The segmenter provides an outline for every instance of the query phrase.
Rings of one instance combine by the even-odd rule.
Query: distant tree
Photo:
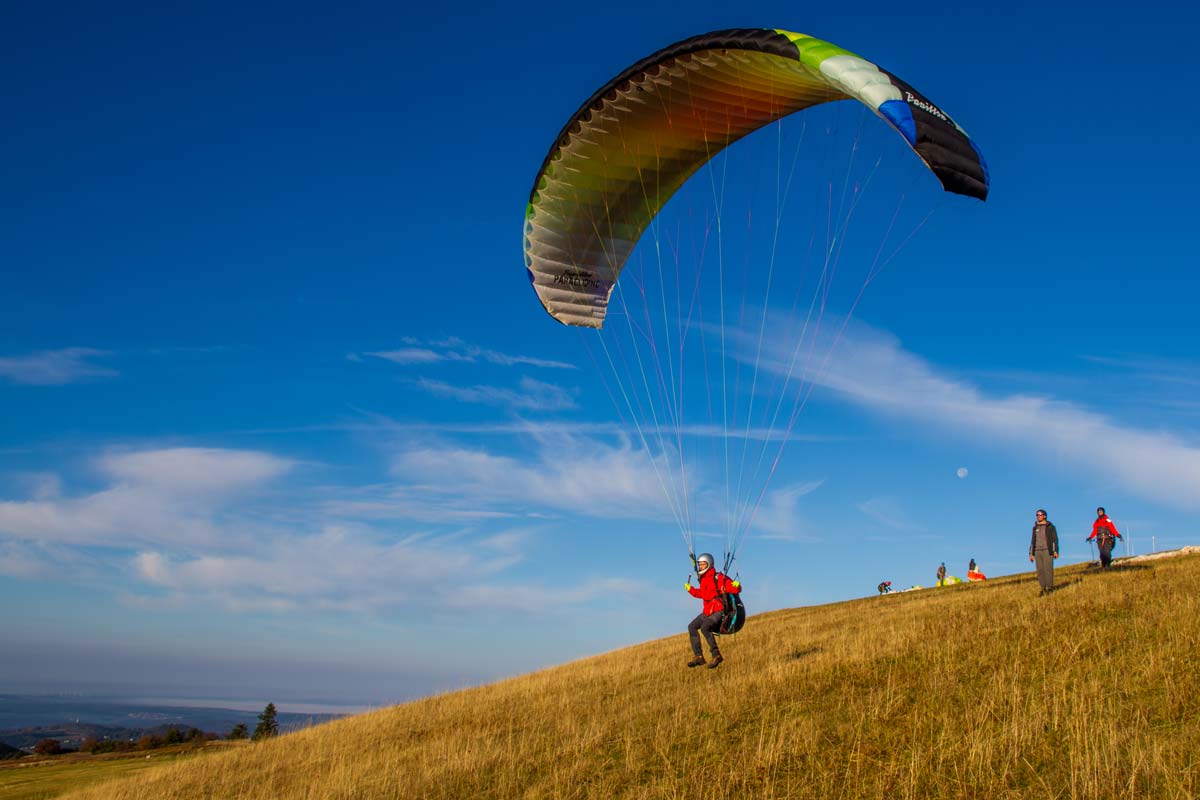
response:
[[[25,751],[0,741],[0,760],[17,759],[22,758],[26,755]]]
[[[207,739],[205,732],[200,729],[192,726],[188,731],[186,737],[186,741],[189,743],[204,743]]]
[[[97,742],[90,752],[97,754],[117,752],[126,752],[133,749],[134,743],[122,740],[105,739]]]
[[[148,733],[141,736],[136,743],[137,750],[148,750],[157,748],[162,746],[163,742],[162,738],[153,734]]]
[[[252,738],[257,741],[273,737],[278,734],[277,712],[273,703],[268,703],[261,714],[258,716],[259,722],[255,729]]]
[[[229,740],[242,740],[248,738],[248,731],[247,726],[243,723],[236,723],[226,737]]]
[[[165,745],[172,745],[182,743],[184,739],[183,735],[179,728],[173,726],[166,729],[161,742]]]
[[[40,740],[34,745],[33,752],[38,755],[57,755],[63,752],[61,744],[57,739],[46,738]]]
[[[95,753],[100,750],[102,743],[96,736],[90,735],[83,740],[80,745],[79,751],[83,753]]]

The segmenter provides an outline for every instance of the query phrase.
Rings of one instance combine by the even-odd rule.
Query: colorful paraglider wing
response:
[[[691,175],[729,144],[782,117],[820,103],[851,98],[862,102],[899,132],[948,191],[985,199],[989,182],[987,168],[971,139],[946,113],[906,83],[872,63],[830,43],[801,34],[771,29],[734,29],[697,36],[672,45],[629,67],[590,97],[563,127],[537,175],[526,211],[523,251],[529,278],[548,313],[565,324],[602,328],[612,289],[628,257],[652,218]]]

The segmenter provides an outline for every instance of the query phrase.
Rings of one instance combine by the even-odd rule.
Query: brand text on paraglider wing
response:
[[[915,106],[939,118],[944,121],[949,121],[948,117],[936,107],[911,93],[906,91],[906,101],[910,104]]]
[[[554,284],[568,286],[574,288],[600,290],[607,287],[592,273],[584,271],[574,270],[568,270],[554,277]]]

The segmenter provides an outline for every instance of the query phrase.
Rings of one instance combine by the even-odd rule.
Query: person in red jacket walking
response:
[[[1094,522],[1092,531],[1087,541],[1096,540],[1099,547],[1101,568],[1109,568],[1112,560],[1112,551],[1115,545],[1115,540],[1123,538],[1117,530],[1114,523],[1107,515],[1103,507],[1097,507],[1097,518]]]
[[[740,594],[740,583],[715,570],[712,554],[702,553],[695,561],[699,587],[692,587],[689,579],[685,584],[685,589],[693,596],[703,600],[702,612],[688,624],[688,632],[694,657],[686,666],[695,667],[705,665],[700,637],[701,632],[704,636],[710,649],[712,660],[708,664],[708,670],[718,667],[723,660],[715,639],[715,632],[720,630],[724,605],[721,595],[725,593]]]

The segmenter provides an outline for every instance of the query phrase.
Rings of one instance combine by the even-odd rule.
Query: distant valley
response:
[[[116,698],[70,695],[34,695],[0,694],[0,743],[27,750],[43,738],[58,739],[65,748],[76,748],[88,735],[100,739],[135,739],[145,733],[160,733],[171,727],[186,729],[194,727],[223,736],[236,724],[243,723],[253,730],[259,711],[185,705],[152,705]],[[277,716],[282,730],[295,730],[343,716],[337,713],[301,713],[280,711]]]

